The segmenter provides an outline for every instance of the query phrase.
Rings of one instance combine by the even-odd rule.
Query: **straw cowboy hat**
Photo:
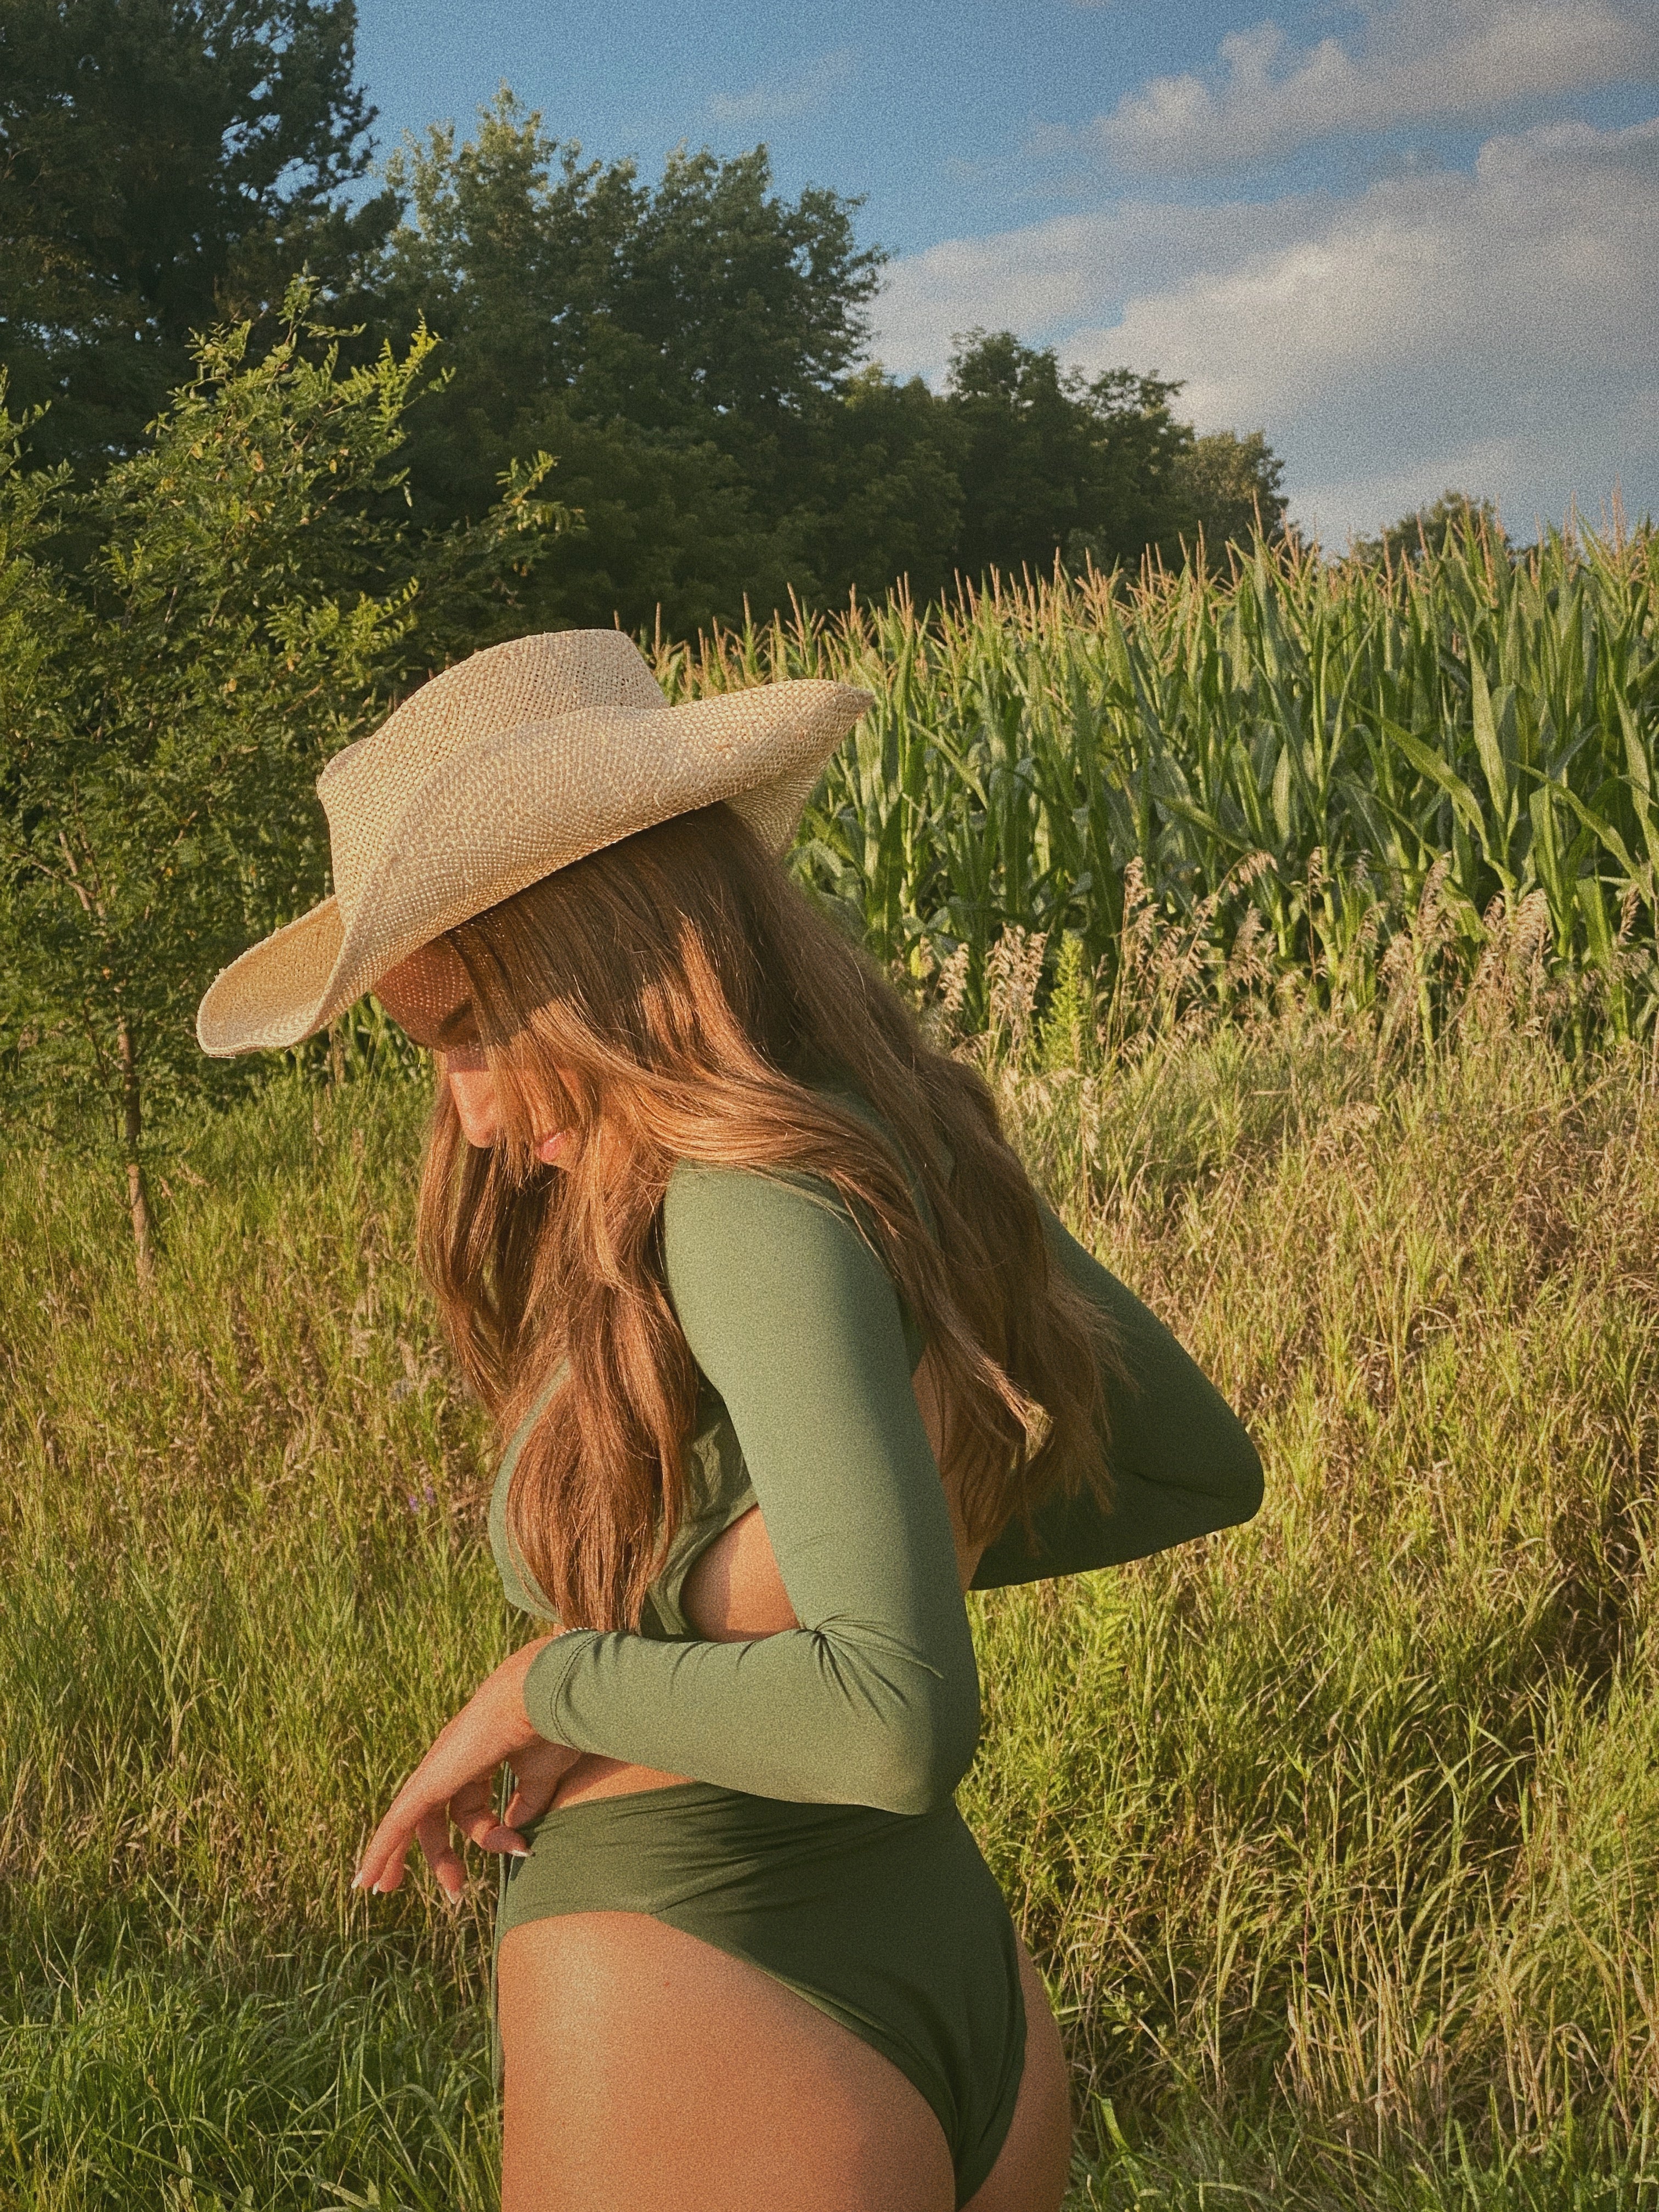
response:
[[[422,685],[374,731],[330,760],[317,785],[329,823],[334,895],[249,950],[220,974],[202,1000],[196,1025],[202,1049],[216,1057],[292,1045],[325,1025],[416,949],[548,875],[629,835],[720,799],[729,801],[776,854],[784,851],[827,757],[872,701],[869,693],[830,681],[794,680],[671,706],[635,644],[618,631],[532,635],[479,652]]]

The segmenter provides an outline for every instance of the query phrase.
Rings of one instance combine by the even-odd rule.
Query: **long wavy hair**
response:
[[[925,1333],[944,1419],[940,1463],[972,1542],[982,1543],[1056,1487],[1106,1492],[1103,1374],[1116,1357],[1101,1317],[1050,1264],[1036,1202],[980,1074],[927,1043],[898,994],[817,911],[732,810],[718,804],[665,822],[573,864],[455,929],[447,939],[469,975],[478,1036],[498,1093],[501,1137],[487,1150],[466,1143],[447,1085],[441,1085],[420,1189],[421,1255],[459,1364],[506,1438],[545,1400],[520,1451],[507,1498],[507,1528],[519,1553],[568,1626],[637,1627],[646,1592],[686,1510],[686,1443],[696,1415],[700,1378],[665,1288],[660,1240],[663,1198],[678,1162],[804,1172],[833,1184],[875,1246]],[[884,1121],[901,1149],[812,1085],[828,1081],[859,1092]],[[537,1161],[538,1134],[568,1131],[569,1166]],[[923,1224],[905,1162],[932,1206],[937,1237]]]

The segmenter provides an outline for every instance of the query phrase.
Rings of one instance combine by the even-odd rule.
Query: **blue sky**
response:
[[[451,117],[464,128],[502,80],[592,155],[632,155],[648,174],[680,141],[730,154],[764,140],[786,191],[814,182],[864,197],[860,234],[891,252],[872,349],[895,372],[941,374],[955,331],[1009,326],[1090,369],[1121,362],[1185,379],[1182,409],[1201,428],[1263,428],[1283,457],[1297,516],[1335,545],[1455,483],[1494,495],[1521,535],[1574,500],[1594,519],[1618,484],[1631,512],[1659,511],[1659,0],[1376,0],[1365,6],[1150,5],[1146,0],[819,0],[811,7],[498,0],[360,0],[359,60],[386,151],[404,129]]]

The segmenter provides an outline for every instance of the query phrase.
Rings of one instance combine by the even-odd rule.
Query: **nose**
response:
[[[495,1143],[500,1132],[500,1114],[494,1079],[480,1056],[460,1054],[443,1056],[444,1073],[467,1143],[478,1149],[489,1148]]]

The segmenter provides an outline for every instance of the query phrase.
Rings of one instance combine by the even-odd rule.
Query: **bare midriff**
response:
[[[747,1641],[798,1627],[759,1509],[751,1506],[698,1557],[682,1587],[681,1604],[685,1618],[699,1636],[714,1642]],[[578,1757],[559,1784],[552,1803],[562,1808],[590,1800],[673,1786],[692,1778],[586,1752]],[[936,1460],[940,1455],[944,1423],[932,1354],[925,1354],[912,1382]],[[963,1589],[968,1589],[984,1547],[968,1538],[957,1501],[948,1481],[945,1486]]]

